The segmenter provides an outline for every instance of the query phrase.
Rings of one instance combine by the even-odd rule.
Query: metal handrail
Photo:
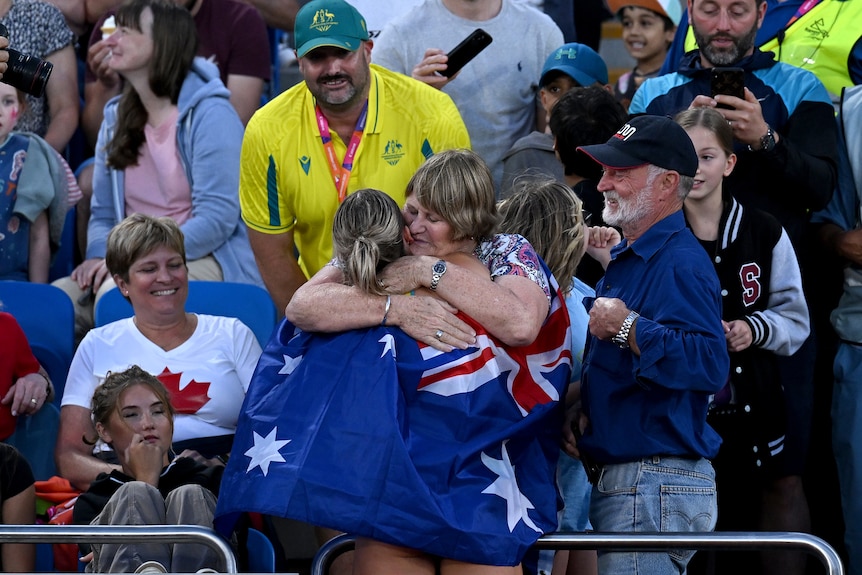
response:
[[[793,532],[714,532],[692,533],[556,533],[541,537],[534,546],[540,549],[635,549],[645,551],[661,551],[669,548],[726,550],[743,548],[758,550],[777,548],[797,548],[819,557],[829,575],[844,575],[844,569],[839,556],[835,550],[821,538],[809,534]],[[349,535],[341,535],[324,544],[315,555],[310,575],[325,575],[332,561],[339,555],[351,549],[356,538]]]
[[[222,555],[225,563],[225,572],[233,574],[238,572],[236,559],[228,542],[212,529],[198,526],[176,526],[156,525],[134,526],[92,525],[2,525],[0,529],[0,543],[55,543],[66,542],[84,544],[96,542],[105,543],[120,543],[127,542],[131,539],[170,543],[185,542],[194,542],[207,545]]]

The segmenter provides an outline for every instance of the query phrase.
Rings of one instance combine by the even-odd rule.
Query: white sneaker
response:
[[[197,569],[196,573],[220,573],[214,569],[210,568],[203,568],[198,570]]]
[[[140,574],[149,574],[153,573],[158,574],[162,574],[167,573],[167,569],[160,562],[154,561],[148,561],[141,564],[135,571],[135,573]]]

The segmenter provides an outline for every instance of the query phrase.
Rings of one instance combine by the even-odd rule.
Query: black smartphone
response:
[[[492,38],[488,33],[481,29],[477,29],[468,36],[447,54],[448,58],[447,68],[439,73],[449,79],[453,76],[492,42]]]
[[[731,67],[717,67],[712,69],[711,86],[711,95],[714,97],[719,94],[728,95],[744,99],[745,74],[743,68]],[[718,104],[717,107],[727,109],[732,107],[725,104]]]

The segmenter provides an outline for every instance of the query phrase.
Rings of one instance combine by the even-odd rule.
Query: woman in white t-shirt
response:
[[[106,261],[115,283],[134,308],[134,316],[91,330],[79,345],[71,366],[63,397],[56,455],[59,473],[80,489],[86,489],[98,474],[116,469],[108,446],[86,444],[83,437],[94,437],[95,432],[90,416],[93,391],[109,373],[123,370],[135,363],[159,378],[170,391],[175,412],[174,450],[190,449],[197,452],[196,459],[220,466],[230,450],[240,408],[262,350],[251,330],[237,319],[188,313],[184,309],[188,293],[188,277],[183,234],[173,219],[134,214],[115,227],[108,235]]]

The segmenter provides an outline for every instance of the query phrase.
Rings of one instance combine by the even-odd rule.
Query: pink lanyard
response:
[[[815,6],[819,3],[820,0],[806,0],[800,7],[791,19],[787,23],[784,28],[786,29],[790,27],[794,22],[803,16]]]
[[[318,105],[315,109],[319,131],[329,164],[338,195],[339,204],[346,198],[348,184],[352,170],[354,159],[364,131],[367,115],[368,102],[366,101],[349,142],[343,162],[339,166],[327,119],[322,113]]]

